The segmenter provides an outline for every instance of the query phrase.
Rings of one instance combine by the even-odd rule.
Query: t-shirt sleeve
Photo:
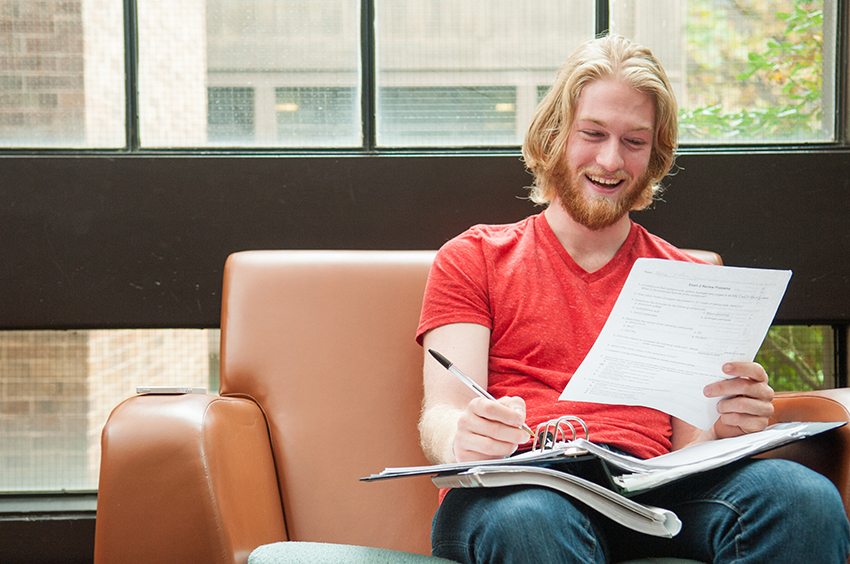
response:
[[[438,252],[431,267],[425,290],[420,320],[416,336],[417,343],[421,344],[423,335],[431,329],[452,323],[473,323],[485,326],[492,330],[493,326],[490,307],[488,280],[488,272],[481,239],[473,229],[446,243]]]

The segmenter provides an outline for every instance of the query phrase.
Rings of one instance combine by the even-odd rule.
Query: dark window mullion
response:
[[[833,325],[833,331],[834,345],[833,349],[835,362],[834,361],[835,378],[834,383],[837,388],[848,387],[848,367],[850,364],[850,354],[848,344],[848,326],[844,324]]]
[[[597,36],[605,35],[609,33],[610,23],[609,0],[596,0],[595,32]]]
[[[837,23],[835,27],[836,36],[829,46],[824,41],[824,58],[831,48],[835,54],[835,68],[833,76],[828,79],[824,74],[824,84],[834,80],[832,90],[835,96],[835,140],[839,143],[846,146],[850,137],[850,100],[848,100],[848,88],[850,88],[850,79],[848,75],[848,64],[850,64],[850,25],[847,20],[849,3],[845,0],[836,2],[834,12],[826,9],[831,2],[824,1],[825,29],[827,17],[835,17]],[[828,36],[824,33],[824,40]],[[824,87],[824,92],[828,91]]]
[[[137,151],[140,146],[139,123],[138,74],[138,22],[136,0],[124,0],[125,57],[125,96],[126,100],[125,107],[125,133],[126,137],[125,150],[130,152]]]
[[[372,151],[376,148],[376,63],[375,16],[375,0],[361,0],[361,66],[362,70],[361,77],[361,116],[363,143],[363,150]]]

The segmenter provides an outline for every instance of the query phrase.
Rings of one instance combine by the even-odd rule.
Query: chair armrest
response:
[[[127,400],[114,409],[103,431],[94,557],[95,564],[169,562],[244,563],[253,549],[261,545],[287,539],[266,421],[260,408],[253,401],[207,395],[137,396]]]
[[[850,515],[850,424],[840,428],[793,443],[766,453],[761,456],[772,458],[784,458],[798,462],[828,477],[837,487],[844,502],[846,512]],[[850,389],[846,388],[804,392],[777,392],[774,402],[775,412],[769,423],[792,421],[850,421]]]

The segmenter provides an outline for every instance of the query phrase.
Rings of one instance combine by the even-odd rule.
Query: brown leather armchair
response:
[[[427,464],[419,447],[417,425],[422,395],[422,350],[413,340],[433,251],[252,251],[233,254],[225,266],[222,315],[220,395],[135,396],[115,408],[104,430],[96,529],[95,564],[185,562],[226,563],[245,562],[255,548],[284,540],[332,543],[429,554],[430,521],[437,506],[437,490],[426,477],[368,483],[357,480],[387,467]],[[844,428],[770,453],[794,458],[827,475],[837,486],[850,510],[850,429]],[[850,389],[784,395],[777,396],[775,420],[849,420]]]

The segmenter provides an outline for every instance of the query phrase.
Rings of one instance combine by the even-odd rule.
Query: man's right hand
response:
[[[517,397],[503,397],[497,403],[483,398],[472,399],[460,416],[457,423],[457,431],[454,437],[453,448],[455,458],[460,462],[469,462],[506,457],[514,453],[520,444],[528,442],[529,434],[520,428],[525,419],[526,409],[524,399]]]

